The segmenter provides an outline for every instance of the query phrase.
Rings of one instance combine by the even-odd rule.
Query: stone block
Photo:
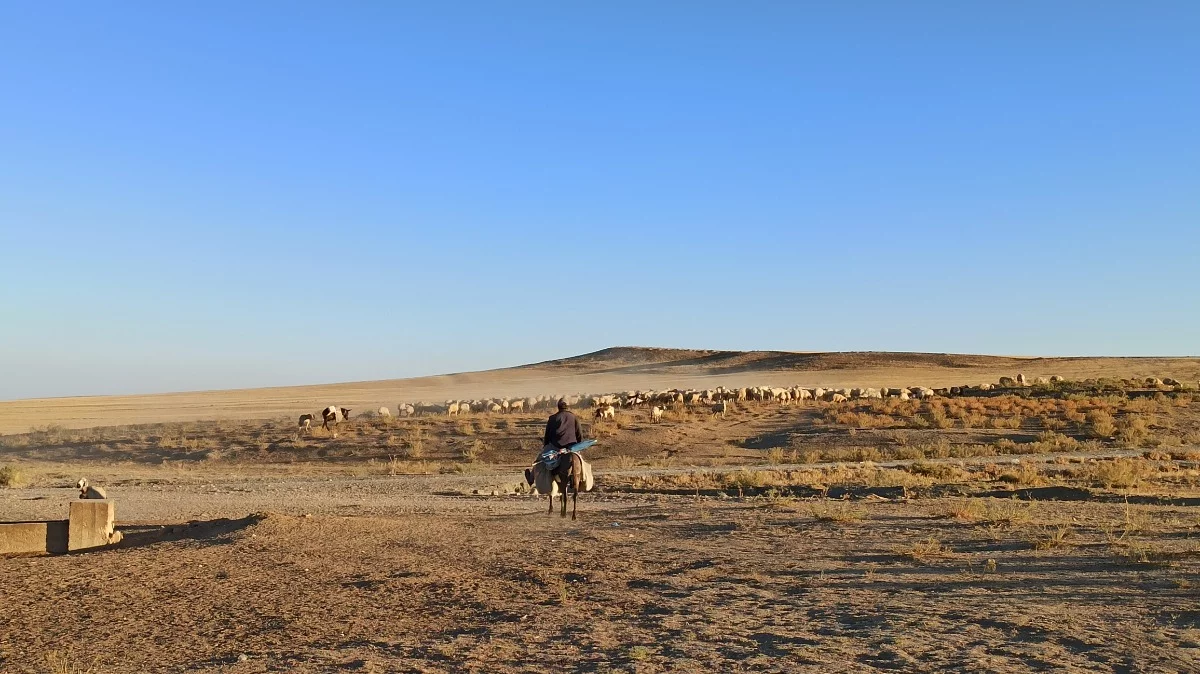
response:
[[[68,549],[68,521],[57,521],[23,522],[0,523],[0,554],[30,554],[63,553]]]
[[[115,505],[113,501],[96,499],[84,499],[71,502],[69,512],[68,551],[74,551],[104,546],[114,542]]]

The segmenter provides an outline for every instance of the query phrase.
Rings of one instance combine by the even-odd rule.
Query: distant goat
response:
[[[106,493],[102,488],[91,486],[86,478],[81,478],[77,483],[77,487],[80,491],[79,499],[107,499]]]
[[[657,406],[653,406],[651,412],[651,421],[655,423],[662,421],[665,412],[665,408]]]
[[[322,410],[323,426],[324,430],[331,430],[329,424],[333,422],[335,431],[337,422],[347,419],[351,410],[347,408],[339,408],[335,406],[329,406]]]
[[[616,414],[616,410],[614,406],[610,404],[606,404],[596,409],[594,415],[596,419],[615,419]]]
[[[312,434],[311,424],[315,419],[315,414],[304,414],[299,417],[298,426],[298,433]]]

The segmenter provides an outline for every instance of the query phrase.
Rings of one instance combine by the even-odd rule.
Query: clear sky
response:
[[[389,378],[505,366],[622,345],[801,350],[906,350],[1039,355],[1200,355],[1200,2],[689,2],[72,2],[0,4],[0,398],[223,388]]]

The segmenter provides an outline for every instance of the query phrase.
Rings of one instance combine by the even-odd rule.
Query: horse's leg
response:
[[[552,489],[548,495],[549,503],[547,514],[551,515],[553,511],[553,503],[554,499],[553,492]]]
[[[576,520],[577,502],[580,480],[579,475],[574,475],[572,481],[572,512],[571,519]]]
[[[561,480],[560,487],[561,509],[560,517],[565,518],[567,513],[567,490],[569,486],[569,480]]]

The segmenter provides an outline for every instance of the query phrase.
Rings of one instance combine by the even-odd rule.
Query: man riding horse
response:
[[[559,399],[558,412],[549,418],[543,438],[544,446],[532,468],[525,470],[526,481],[551,497],[548,513],[553,512],[553,497],[550,485],[557,483],[562,501],[562,517],[566,517],[566,495],[569,487],[573,497],[572,519],[575,519],[578,492],[585,478],[582,457],[568,448],[582,441],[583,435],[579,419],[569,411],[569,405],[565,399]]]

